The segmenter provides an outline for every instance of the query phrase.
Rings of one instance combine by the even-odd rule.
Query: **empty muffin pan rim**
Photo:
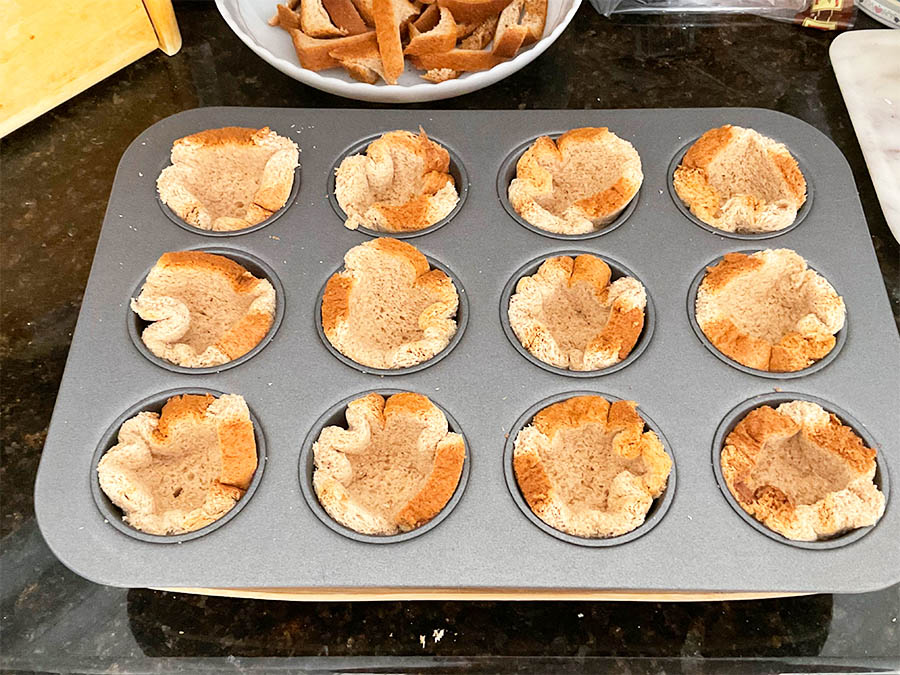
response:
[[[226,525],[245,507],[257,490],[262,479],[266,463],[266,446],[264,433],[258,419],[249,403],[250,419],[253,426],[257,455],[257,466],[250,484],[242,496],[229,511],[215,521],[199,529],[179,534],[163,535],[146,533],[124,522],[122,510],[117,507],[101,488],[98,473],[99,462],[106,453],[118,443],[118,433],[123,423],[144,411],[159,412],[168,400],[176,396],[210,394],[217,398],[227,393],[218,390],[204,387],[178,387],[149,396],[131,406],[117,417],[100,438],[91,461],[90,487],[94,502],[104,521],[123,534],[144,542],[159,544],[180,544],[203,537]]]
[[[399,239],[411,239],[434,232],[448,224],[462,209],[467,198],[469,187],[469,177],[464,163],[452,146],[437,138],[428,135],[428,139],[443,147],[448,153],[450,160],[450,172],[452,176],[454,167],[459,174],[459,180],[454,179],[458,200],[454,207],[445,217],[426,227],[417,230],[399,231],[380,231],[361,226],[355,230],[373,237],[389,237]],[[339,203],[336,194],[336,173],[342,161],[351,155],[364,154],[368,145],[390,131],[373,134],[357,141],[340,153],[327,177],[327,196],[333,210],[340,220],[340,226],[345,227],[347,215]],[[396,129],[409,131],[409,129]]]
[[[884,518],[884,514],[874,525],[854,529],[826,539],[811,541],[793,540],[771,529],[743,509],[726,484],[721,465],[721,455],[727,437],[740,421],[755,409],[767,405],[774,407],[783,403],[799,400],[816,403],[829,413],[835,414],[845,426],[849,426],[863,441],[868,447],[876,450],[876,474],[873,480],[885,497],[885,514],[890,506],[890,482],[888,466],[876,440],[864,425],[846,410],[820,397],[798,392],[769,392],[744,400],[729,411],[718,426],[712,444],[712,463],[715,479],[724,498],[741,519],[762,534],[782,544],[801,549],[822,551],[844,547],[858,541],[876,528]]]

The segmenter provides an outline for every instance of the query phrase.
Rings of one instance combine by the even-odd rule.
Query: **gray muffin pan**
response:
[[[38,473],[35,496],[38,523],[51,549],[73,571],[95,582],[126,587],[284,587],[314,589],[527,589],[760,592],[865,592],[900,581],[900,510],[892,497],[879,524],[812,547],[776,537],[747,519],[720,488],[715,467],[722,440],[752,398],[769,395],[818,398],[879,451],[878,481],[887,495],[889,473],[900,468],[900,343],[848,163],[828,137],[800,120],[772,111],[753,109],[511,111],[312,110],[275,108],[205,108],[162,119],[135,139],[120,162]],[[332,171],[346,151],[385,131],[422,127],[451,151],[458,177],[468,177],[466,200],[447,222],[406,239],[457,279],[464,327],[455,344],[424,367],[389,376],[362,370],[339,360],[318,336],[318,295],[348,249],[372,238],[370,233],[345,229],[329,197]],[[657,429],[678,470],[641,529],[600,546],[546,530],[524,504],[508,465],[515,432],[546,402],[584,391],[637,401],[649,427]],[[158,409],[170,391],[198,388],[244,395],[253,414],[262,458],[253,488],[223,522],[183,537],[135,537],[97,487],[96,464],[121,422],[139,409]],[[372,542],[344,531],[318,507],[309,485],[311,437],[323,423],[342,423],[341,401],[384,388],[422,392],[443,408],[468,445],[465,475],[447,509],[417,533]],[[695,334],[689,299],[697,273],[726,253],[765,247],[794,248],[843,295],[849,312],[839,351],[824,365],[782,382],[723,360]],[[131,338],[140,327],[127,306],[148,270],[165,251],[216,247],[218,243],[276,285],[280,320],[265,345],[236,365],[193,372],[161,366]],[[623,367],[583,377],[539,367],[519,351],[505,324],[505,287],[543,256],[575,250],[594,253],[643,281],[652,306],[636,356]],[[262,227],[218,239],[174,223],[156,199],[155,180],[175,139],[204,129],[232,125],[269,126],[301,147],[296,197]],[[705,130],[727,123],[747,126],[786,143],[802,165],[812,197],[799,225],[762,241],[705,230],[687,217],[669,190],[673,161]],[[517,157],[534,137],[582,126],[606,126],[635,145],[643,161],[644,181],[636,200],[615,227],[572,241],[528,228],[509,212],[505,191]]]

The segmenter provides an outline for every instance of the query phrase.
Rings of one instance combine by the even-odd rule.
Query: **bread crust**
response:
[[[574,259],[568,256],[550,257],[542,263],[536,274],[520,279],[510,300],[508,315],[511,327],[522,345],[536,358],[555,367],[579,371],[596,370],[608,367],[625,359],[632,350],[643,330],[646,293],[641,282],[630,277],[624,277],[610,284],[611,271],[603,259],[583,253]],[[561,344],[556,335],[557,330],[567,332],[572,326],[586,321],[598,325],[597,316],[601,313],[606,315],[601,327],[576,345]],[[565,325],[554,325],[555,315],[545,313],[544,307],[555,302],[562,302],[561,298],[576,305],[572,316],[566,317]],[[593,315],[584,316],[593,310]]]
[[[439,12],[439,20],[435,25],[428,28],[423,27],[429,24],[424,24],[421,30],[414,24],[410,24],[409,30],[410,36],[410,41],[404,50],[404,54],[411,55],[419,55],[429,53],[438,53],[448,51],[455,46],[457,38],[457,25],[450,11],[445,8],[437,8]],[[432,4],[422,16],[428,13],[430,9],[438,7]]]
[[[836,344],[835,334],[844,326],[845,312],[843,300],[826,280],[808,267],[804,259],[791,249],[761,250],[753,254],[729,253],[716,265],[707,268],[707,273],[698,289],[696,303],[696,318],[701,329],[716,349],[742,365],[771,372],[794,372],[808,367],[828,354]],[[752,310],[758,307],[760,312],[773,303],[780,307],[793,303],[798,308],[785,320],[778,316],[768,320],[785,324],[773,339],[767,322],[751,330]],[[758,291],[744,288],[758,278]],[[748,294],[755,294],[750,300],[746,300]]]
[[[273,324],[276,304],[276,292],[268,280],[257,278],[239,264],[225,257],[198,251],[177,251],[163,254],[150,271],[139,296],[131,301],[131,309],[143,319],[152,323],[142,331],[141,340],[155,356],[185,367],[205,367],[227,363],[247,353],[263,340]],[[232,291],[231,298],[224,298],[217,293],[216,297],[221,301],[241,302],[248,307],[233,324],[221,326],[220,332],[202,351],[189,344],[184,338],[192,328],[191,310],[180,287],[191,286],[201,295],[210,284]]]
[[[456,21],[461,23],[474,24],[480,23],[490,16],[499,14],[512,0],[436,0],[439,6],[448,8],[452,13]]]
[[[785,146],[753,130],[731,125],[725,125],[705,132],[689,149],[674,173],[673,181],[676,193],[698,219],[713,227],[731,232],[747,233],[776,231],[787,227],[795,221],[797,212],[806,200],[806,182],[795,159]],[[741,171],[758,173],[743,178],[741,183],[729,184],[728,180],[734,180],[735,169],[724,171],[717,167],[727,162],[740,166]]]
[[[790,539],[808,541],[826,538],[857,528],[874,524],[883,514],[885,503],[884,496],[873,483],[876,467],[876,451],[865,446],[862,440],[836,416],[809,401],[793,401],[777,407],[762,406],[749,412],[727,437],[720,458],[722,471],[727,487],[741,508],[772,530]]]
[[[644,421],[636,411],[636,403],[627,400],[611,403],[601,396],[590,395],[573,397],[546,407],[536,414],[531,424],[521,429],[515,441],[513,468],[520,491],[533,512],[550,526],[576,536],[594,538],[617,536],[627,533],[642,524],[653,500],[664,491],[673,464],[654,431],[644,431]],[[554,479],[550,467],[560,453],[559,444],[568,443],[562,434],[585,431],[590,428],[597,429],[611,439],[615,474],[606,486],[596,486],[587,475],[581,477],[577,466],[556,466],[555,470],[572,482],[593,486],[587,490],[591,498],[603,501],[603,506],[567,501],[565,488]],[[588,463],[583,470],[592,474],[605,468]],[[603,489],[606,493],[605,499],[600,499]]]
[[[521,217],[536,227],[555,233],[575,234],[595,231],[612,222],[625,208],[638,192],[643,179],[640,157],[632,145],[603,127],[570,129],[555,142],[547,136],[539,137],[517,162],[516,178],[510,184],[508,193],[511,205]],[[569,158],[577,153],[587,154],[595,162],[614,165],[616,178],[595,192],[579,197],[569,197],[567,185],[579,185],[585,182],[583,162],[570,165]],[[559,188],[564,194],[556,194]]]
[[[446,417],[425,395],[403,391],[386,399],[377,393],[371,393],[349,403],[346,414],[348,428],[326,427],[313,445],[315,464],[313,483],[319,501],[332,518],[343,525],[364,534],[389,535],[416,529],[434,518],[449,502],[460,480],[466,452],[462,436],[448,430]],[[408,492],[401,502],[373,508],[371,500],[361,495],[354,481],[353,458],[385,451],[385,444],[378,440],[379,435],[395,433],[391,428],[393,420],[399,425],[413,424],[406,429],[417,429],[415,438],[397,439],[390,446],[392,452],[401,443],[415,445],[414,458],[415,471],[410,471],[400,487]],[[379,465],[391,470],[402,457],[379,456]]]
[[[175,396],[168,400],[160,413],[143,412],[123,423],[118,436],[118,443],[105,453],[98,466],[98,476],[102,490],[123,513],[123,519],[133,527],[147,533],[163,535],[189,532],[205,526],[224,516],[243,495],[250,484],[257,468],[257,452],[252,423],[244,398],[236,395],[224,395],[217,399],[209,394]],[[190,451],[193,436],[214,432],[219,460],[219,473],[210,480],[201,503],[178,504],[176,496],[168,506],[162,502],[174,487],[180,495],[182,480],[186,491],[195,471],[202,471],[203,467],[185,453]],[[174,464],[175,471],[165,472],[165,466]],[[162,478],[154,478],[153,471],[161,472]]]
[[[341,353],[358,363],[374,368],[393,369],[413,366],[432,358],[446,347],[457,330],[455,316],[458,305],[458,293],[452,281],[442,270],[430,269],[427,259],[412,245],[395,239],[379,238],[359,245],[349,250],[345,256],[345,269],[332,275],[327,282],[323,296],[321,316],[323,330],[330,343]],[[357,341],[355,333],[362,330],[354,316],[354,293],[361,292],[379,276],[390,259],[399,264],[403,274],[398,287],[390,289],[392,295],[403,296],[400,301],[407,302],[408,293],[424,293],[428,303],[422,310],[417,321],[421,334],[417,339],[393,345],[388,348],[374,349]]]
[[[299,29],[291,28],[289,32],[299,62],[302,67],[313,71],[319,71],[337,67],[342,65],[330,54],[335,51],[357,47],[361,49],[371,46],[377,49],[376,31],[372,30],[364,33],[331,39],[318,39],[309,36]]]

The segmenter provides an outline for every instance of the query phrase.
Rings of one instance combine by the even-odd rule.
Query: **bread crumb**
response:
[[[419,641],[423,649],[425,648],[426,642],[426,636],[424,635],[420,635],[419,637]]]
[[[143,177],[143,173],[142,172],[138,172],[139,177]]]
[[[445,629],[435,629],[433,632],[433,638],[435,643],[440,642],[440,641],[443,637],[445,633]]]
[[[279,237],[275,235],[270,235],[270,239],[271,239],[275,240],[280,241],[280,237]]]
[[[774,387],[774,391],[777,392],[781,392],[784,390],[780,387]]]
[[[577,616],[579,618],[583,618],[584,616],[584,614],[582,613],[578,613]]]

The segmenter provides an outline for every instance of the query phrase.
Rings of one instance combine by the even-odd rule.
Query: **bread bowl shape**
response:
[[[786,146],[754,130],[732,125],[725,125],[706,132],[691,146],[674,172],[674,186],[678,196],[699,220],[719,230],[740,233],[761,233],[781,230],[794,223],[798,211],[806,199],[806,181],[796,161]]]
[[[163,254],[150,271],[138,297],[131,300],[131,307],[143,320],[151,322],[141,333],[142,343],[156,356],[177,365],[191,368],[221,365],[244,355],[262,341],[272,326],[276,305],[276,293],[269,280],[256,278],[242,266],[226,257],[199,251],[178,251]]]
[[[884,512],[886,498],[873,482],[876,470],[876,450],[867,447],[853,430],[817,404],[809,401],[795,400],[776,407],[762,406],[748,413],[726,438],[720,461],[723,475],[730,492],[745,511],[772,530],[792,540],[811,541],[828,538],[860,527],[874,525]]]
[[[459,483],[466,452],[464,440],[460,434],[449,431],[446,415],[424,395],[404,391],[386,398],[376,393],[370,393],[349,403],[346,412],[347,429],[332,425],[323,429],[313,446],[314,462],[313,486],[318,499],[329,515],[340,524],[362,534],[377,535],[393,535],[420,527],[436,516],[448,503]]]
[[[640,157],[632,144],[603,127],[589,127],[568,130],[555,141],[547,136],[540,136],[517,161],[516,176],[509,185],[508,194],[511,205],[524,220],[540,229],[557,234],[583,234],[600,230],[617,218],[636,195],[643,179]]]
[[[449,215],[455,207],[459,199],[454,180],[450,173],[450,159],[447,150],[427,137],[421,127],[418,135],[403,130],[387,132],[368,145],[365,154],[352,155],[343,159],[336,171],[335,196],[346,215],[345,226],[350,229],[362,227],[381,232],[405,232],[421,230],[436,223]]]
[[[589,253],[574,257],[561,256],[546,258],[535,275],[522,277],[509,301],[508,313],[510,325],[522,345],[539,360],[555,367],[579,371],[599,370],[619,362],[628,356],[643,331],[646,293],[640,281],[631,277],[622,277],[610,283],[611,270],[603,260]]]
[[[836,346],[835,334],[843,328],[846,310],[842,299],[826,279],[807,267],[807,261],[791,249],[767,249],[750,254],[740,253],[726,254],[720,262],[708,268],[698,289],[696,301],[696,319],[703,333],[720,352],[747,367],[774,372],[794,372],[805,369],[828,354]]]
[[[157,180],[157,188],[161,201],[186,223],[205,230],[232,231],[248,228],[265,220],[284,207],[291,192],[299,155],[296,144],[265,127],[258,129],[238,127],[227,127],[202,131],[176,140],[171,151],[171,165],[162,170]]]
[[[518,487],[532,511],[548,525],[568,534],[588,538],[604,538],[622,535],[642,525],[654,500],[665,490],[672,462],[654,431],[644,431],[645,424],[632,401],[609,401],[601,396],[575,396],[538,411],[531,423],[520,430],[515,440],[513,467]]]
[[[322,330],[332,346],[345,356],[362,365],[382,369],[395,369],[414,366],[433,358],[447,346],[457,330],[456,315],[459,298],[452,280],[440,269],[431,269],[426,257],[410,244],[390,238],[378,238],[353,247],[344,255],[344,269],[330,276],[324,291],[321,310]]]
[[[217,398],[211,395],[183,395],[170,398],[159,413],[142,412],[123,423],[118,434],[118,442],[103,455],[97,469],[101,489],[122,512],[124,521],[132,527],[148,534],[169,535],[191,532],[214,522],[231,510],[247,489],[257,468],[257,449],[248,407],[242,396],[226,394]]]

